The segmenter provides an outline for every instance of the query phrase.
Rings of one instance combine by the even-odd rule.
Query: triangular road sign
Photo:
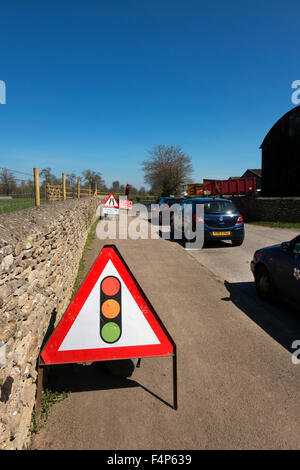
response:
[[[41,355],[45,364],[51,364],[136,358],[173,355],[175,346],[173,341],[163,325],[115,246],[110,245],[104,247],[81,287],[45,347]]]
[[[116,199],[113,194],[112,192],[103,204],[103,207],[119,208],[119,205]]]

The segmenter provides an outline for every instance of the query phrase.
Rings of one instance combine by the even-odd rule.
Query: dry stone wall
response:
[[[232,199],[243,215],[246,221],[264,221],[287,222],[300,222],[300,197],[296,198],[289,197],[285,198],[265,197],[259,197],[246,196],[242,197],[234,197]]]
[[[22,449],[27,443],[32,412],[35,401],[37,372],[36,368],[38,355],[51,319],[56,314],[56,325],[65,311],[70,301],[80,259],[89,229],[96,217],[96,208],[106,198],[102,196],[46,204],[42,206],[0,216],[0,392],[0,449]]]

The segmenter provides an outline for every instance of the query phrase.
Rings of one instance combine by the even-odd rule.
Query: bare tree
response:
[[[0,173],[0,192],[3,194],[8,195],[15,191],[16,189],[16,181],[14,177],[13,173],[5,168],[2,168],[2,170]]]
[[[59,185],[60,183],[60,182],[59,178],[50,172],[52,171],[51,168],[45,168],[40,171],[40,178],[43,179],[43,185],[44,187],[45,183],[48,183],[52,185]]]
[[[159,146],[154,146],[152,150],[148,151],[149,155],[149,159],[142,162],[142,167],[145,174],[144,178],[145,182],[151,186],[153,192],[163,195],[177,194],[180,190],[182,185],[187,182],[193,170],[191,163],[191,158],[183,152],[179,146],[173,146],[157,145]]]
[[[76,185],[77,183],[78,178],[75,173],[68,173],[66,176],[66,183],[67,185],[72,187]]]
[[[112,184],[111,188],[112,192],[117,193],[121,192],[120,191],[120,182],[118,181],[113,181]]]
[[[82,172],[84,180],[84,182],[88,185],[90,183],[93,189],[95,186],[96,183],[97,185],[97,189],[100,190],[104,188],[105,188],[105,183],[103,179],[102,178],[101,173],[93,171],[89,169]]]

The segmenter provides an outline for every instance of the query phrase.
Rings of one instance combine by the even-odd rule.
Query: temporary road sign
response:
[[[129,201],[124,199],[120,199],[119,201],[119,205],[120,209],[132,209],[132,201]]]
[[[110,245],[104,247],[83,284],[55,330],[41,354],[44,364],[50,364],[136,358],[174,355],[174,343],[115,246]]]
[[[119,215],[119,208],[111,207],[102,207],[102,214],[113,215]]]
[[[112,207],[119,208],[119,205],[116,199],[113,194],[112,192],[103,204],[103,207]]]

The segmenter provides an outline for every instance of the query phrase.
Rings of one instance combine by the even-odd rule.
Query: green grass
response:
[[[35,206],[35,199],[33,198],[23,198],[5,199],[1,199],[0,197],[0,215],[3,214],[21,210]],[[45,202],[46,202],[45,199],[41,199],[41,204]]]
[[[51,405],[64,399],[68,396],[70,392],[65,391],[59,392],[46,389],[42,392],[41,405],[41,416],[39,420],[36,415],[35,411],[34,409],[32,413],[31,430],[32,433],[36,433],[40,430],[43,425],[45,425],[48,419]]]
[[[96,235],[96,227],[99,221],[98,217],[90,228],[86,241],[79,264],[78,270],[75,282],[74,283],[72,294],[72,300],[78,291],[82,282],[82,279],[85,266],[85,260],[86,254],[88,250]],[[88,218],[90,218],[89,216],[88,214]]]
[[[266,221],[250,221],[245,223],[256,225],[271,227],[282,228],[300,228],[300,222],[284,222]]]

